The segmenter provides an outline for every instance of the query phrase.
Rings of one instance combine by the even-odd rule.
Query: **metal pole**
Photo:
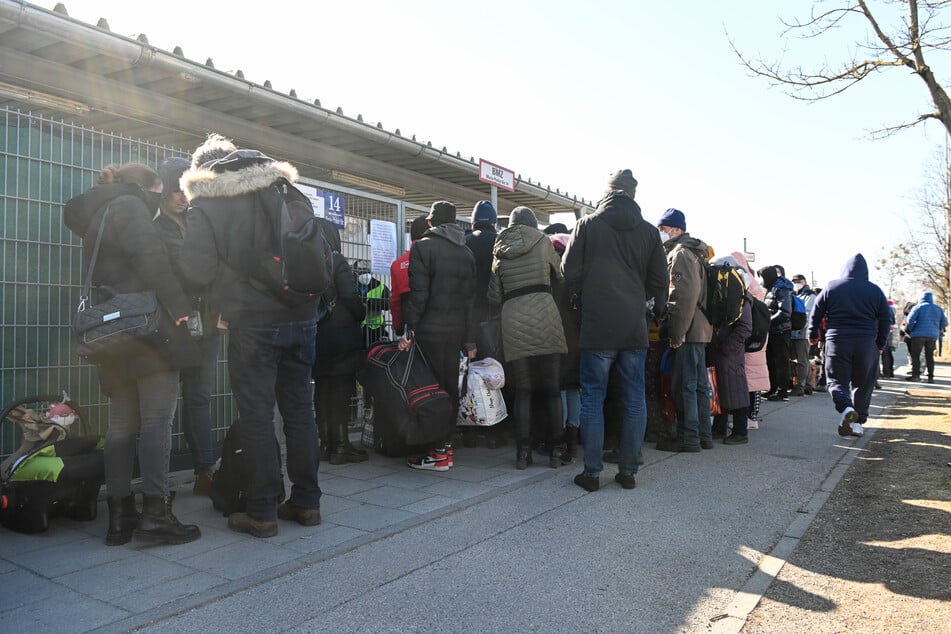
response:
[[[494,185],[490,185],[490,202],[498,215],[498,188]]]

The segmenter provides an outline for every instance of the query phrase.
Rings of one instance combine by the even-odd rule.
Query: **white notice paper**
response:
[[[381,220],[370,219],[370,228],[371,268],[371,273],[375,275],[388,276],[390,272],[390,266],[396,258],[397,249],[396,226],[393,222]]]

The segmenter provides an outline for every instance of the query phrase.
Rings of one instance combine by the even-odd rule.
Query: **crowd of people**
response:
[[[199,527],[180,523],[173,513],[168,478],[172,422],[181,385],[183,429],[195,467],[194,494],[207,495],[213,483],[214,452],[209,407],[222,333],[227,333],[229,378],[242,427],[242,447],[249,470],[246,510],[229,515],[228,528],[261,538],[278,534],[278,518],[310,527],[320,523],[319,461],[335,464],[368,460],[367,451],[350,443],[348,426],[358,371],[370,337],[376,340],[388,308],[401,351],[419,345],[441,387],[459,404],[459,358],[502,357],[511,422],[484,431],[489,448],[515,439],[515,469],[526,469],[541,450],[553,469],[576,461],[580,446],[583,468],[573,481],[588,492],[599,490],[605,461],[617,462],[616,483],[633,490],[646,438],[666,452],[703,452],[721,437],[724,445],[744,445],[758,424],[761,399],[780,401],[829,389],[839,417],[839,434],[861,436],[876,378],[893,374],[896,314],[880,289],[871,282],[861,253],[849,259],[841,279],[812,290],[802,274],[787,280],[784,267],[771,264],[755,272],[740,251],[717,259],[710,245],[687,232],[687,214],[673,208],[649,223],[635,200],[637,183],[630,169],[613,172],[598,207],[569,230],[561,224],[541,228],[531,208],[515,207],[502,231],[493,204],[480,200],[473,209],[468,233],[457,222],[457,206],[442,200],[410,224],[411,248],[391,265],[391,289],[359,277],[343,254],[338,229],[324,220],[320,225],[332,251],[331,288],[322,296],[290,302],[256,280],[255,257],[274,243],[273,218],[284,200],[278,186],[298,180],[294,167],[212,133],[188,160],[171,157],[154,170],[138,163],[104,168],[95,187],[67,203],[66,213],[83,228],[84,246],[104,227],[94,285],[120,292],[154,290],[177,331],[161,345],[140,345],[99,365],[100,386],[112,403],[104,448],[109,519],[106,544],[119,545],[138,537],[172,545],[200,538]],[[912,381],[921,379],[920,352],[932,382],[934,346],[948,322],[927,292],[902,321],[912,355]],[[734,268],[742,279],[745,299],[735,319],[715,326],[708,314],[708,261]],[[453,467],[457,411],[453,409],[436,444],[407,462],[414,469],[446,471]],[[283,477],[274,442],[274,404],[283,418],[291,493],[282,503]],[[770,314],[766,347],[748,352],[755,301],[764,302]],[[143,501],[140,511],[130,487],[136,452],[142,477]],[[466,448],[478,442],[470,427],[461,435]],[[185,331],[190,317],[200,324],[199,333]]]

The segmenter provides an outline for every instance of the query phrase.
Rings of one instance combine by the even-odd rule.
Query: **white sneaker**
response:
[[[759,424],[757,420],[753,419],[748,419],[748,427],[747,425],[748,430],[755,430],[759,429]]]
[[[857,414],[852,406],[848,406],[842,413],[838,430],[838,434],[843,437],[846,437],[854,435],[852,425],[857,421]]]
[[[850,435],[856,437],[861,437],[864,433],[864,429],[862,424],[857,422],[853,422],[850,426],[851,430]]]

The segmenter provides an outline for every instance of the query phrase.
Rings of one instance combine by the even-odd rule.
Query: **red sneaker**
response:
[[[452,445],[447,445],[446,449],[446,453],[448,458],[448,467],[454,467],[454,451]]]
[[[415,469],[441,471],[448,471],[451,466],[451,459],[445,448],[430,450],[427,454],[409,459],[408,466]]]

